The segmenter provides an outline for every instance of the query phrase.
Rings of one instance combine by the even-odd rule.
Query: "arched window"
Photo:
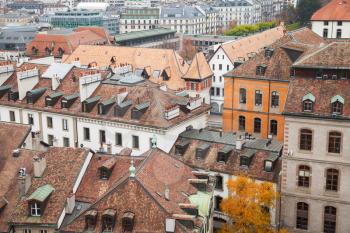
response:
[[[311,151],[312,149],[312,131],[308,129],[301,129],[300,134],[300,144],[299,146],[300,150],[304,150]]]
[[[246,89],[244,88],[240,88],[240,98],[239,99],[241,104],[245,104],[246,102]]]
[[[218,176],[217,174],[216,179],[215,189],[223,190],[223,177],[219,175]]]
[[[336,215],[337,211],[335,207],[331,206],[326,206],[324,209],[324,233],[335,233],[336,231]]]
[[[277,135],[278,131],[278,122],[275,120],[271,120],[270,123],[270,134],[273,135]]]
[[[339,171],[337,169],[329,168],[331,169],[327,169],[326,174],[326,190],[329,191],[338,191],[339,175]]]
[[[60,49],[59,47],[58,52],[59,57],[62,57],[64,53],[64,51],[61,47]]]
[[[254,133],[260,133],[261,131],[261,119],[259,118],[254,118]]]
[[[308,217],[309,205],[306,203],[302,202],[298,202],[297,205],[296,222],[296,228],[299,229],[307,230],[308,228]]]
[[[303,111],[306,112],[312,112],[313,110],[313,102],[310,100],[307,100],[303,101]]]
[[[337,101],[333,103],[332,104],[332,113],[335,114],[342,114],[343,104],[341,102]]]
[[[51,54],[51,48],[50,50],[47,46],[45,49],[45,54],[46,56],[50,56]]]
[[[271,107],[272,107],[274,108],[279,107],[279,93],[277,91],[273,91],[271,94]]]
[[[331,153],[340,153],[341,147],[342,136],[340,132],[333,131],[329,133],[328,142],[328,152]]]
[[[256,90],[255,93],[255,106],[259,106],[262,105],[262,91],[260,90]]]
[[[34,45],[31,50],[32,50],[32,54],[35,55],[37,55],[38,50]]]
[[[298,185],[299,187],[308,188],[310,187],[310,167],[305,165],[300,165],[298,171]]]
[[[239,130],[240,130],[244,131],[245,129],[245,117],[243,116],[239,116]]]

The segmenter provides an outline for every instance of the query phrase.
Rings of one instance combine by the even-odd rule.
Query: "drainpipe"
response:
[[[271,102],[270,104],[271,98],[270,88],[271,84],[271,80],[269,80],[268,96],[268,107],[267,122],[267,138],[269,134],[270,116],[270,106]]]
[[[234,79],[232,76],[232,118],[231,131],[233,131],[234,117],[234,82],[235,84]]]

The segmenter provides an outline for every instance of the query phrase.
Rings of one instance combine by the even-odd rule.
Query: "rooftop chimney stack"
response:
[[[241,137],[240,135],[239,137],[236,141],[236,150],[241,150],[244,143],[242,138]]]
[[[71,214],[73,212],[75,205],[75,194],[73,193],[71,193],[67,198],[66,208],[65,209],[67,214]]]
[[[23,71],[17,72],[17,79],[19,95],[19,99],[22,100],[24,99],[28,91],[32,90],[39,81],[39,72],[37,68],[32,69]]]
[[[168,187],[169,186],[165,186],[165,189],[164,196],[167,201],[171,200],[170,199],[170,191]]]
[[[28,190],[31,185],[31,178],[30,176],[26,174],[26,170],[25,168],[21,168],[19,172],[18,181],[19,191],[20,197],[24,197],[26,194]]]
[[[81,102],[89,98],[100,84],[102,80],[101,73],[96,73],[94,74],[90,74],[80,77],[79,82],[79,86],[80,96]]]
[[[46,159],[44,158],[40,158],[37,156],[36,156],[33,158],[34,162],[33,160],[34,170],[34,177],[38,178],[42,177],[43,174],[46,168]]]

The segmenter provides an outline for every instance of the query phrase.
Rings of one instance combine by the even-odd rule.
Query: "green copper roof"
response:
[[[189,198],[190,202],[198,206],[199,215],[205,217],[209,216],[210,206],[210,195],[204,192],[198,191],[197,194],[191,195]]]
[[[158,28],[154,29],[141,31],[138,31],[121,34],[116,35],[115,38],[116,43],[120,43],[120,42],[132,40],[145,38],[150,37],[163,35],[167,34],[174,33],[177,31],[165,28]]]
[[[35,190],[27,199],[28,200],[36,200],[40,202],[41,202],[45,201],[48,196],[54,191],[54,189],[51,185],[47,184],[45,185],[40,187]]]
[[[302,101],[308,100],[312,100],[310,101],[315,102],[315,98],[313,94],[309,93],[303,97]]]
[[[339,95],[335,95],[337,96],[332,97],[331,102],[332,103],[336,102],[337,101],[338,101],[343,104],[344,104],[344,98]]]

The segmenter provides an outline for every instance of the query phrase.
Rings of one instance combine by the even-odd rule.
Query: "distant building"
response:
[[[120,33],[124,33],[136,31],[147,30],[156,28],[159,24],[159,9],[157,8],[143,8],[145,7],[139,8],[135,7],[133,8],[125,8],[121,14],[120,17]]]
[[[63,55],[67,55],[71,54],[74,50],[78,46],[82,44],[90,45],[94,45],[98,44],[103,45],[110,44],[109,37],[108,33],[102,28],[94,27],[79,27],[72,31],[51,31],[43,33],[37,34],[31,42],[27,44],[26,48],[26,52],[27,56],[36,57],[53,56],[61,59]]]
[[[26,11],[38,14],[42,14],[43,12],[44,7],[44,3],[40,1],[30,0],[28,1],[14,1],[10,3],[6,4],[6,7],[13,10],[26,10]]]
[[[13,26],[0,28],[0,49],[3,50],[21,51],[25,51],[26,47],[26,44],[30,43],[34,38],[37,33],[38,33],[39,29],[38,27],[32,26],[26,25],[28,26]]]
[[[169,29],[161,28],[152,29],[148,30],[131,32],[122,34],[118,34],[114,37],[114,41],[116,45],[125,46],[142,47],[153,48],[165,48],[178,50],[180,46],[180,38],[176,35],[176,31]]]
[[[34,22],[34,18],[33,15],[29,14],[25,11],[18,10],[16,11],[12,11],[4,14],[0,14],[0,24],[1,26],[12,25],[25,25]]]
[[[322,37],[326,38],[335,39],[350,39],[350,0],[333,0],[322,8],[315,12],[311,18],[312,30],[316,33]]]

